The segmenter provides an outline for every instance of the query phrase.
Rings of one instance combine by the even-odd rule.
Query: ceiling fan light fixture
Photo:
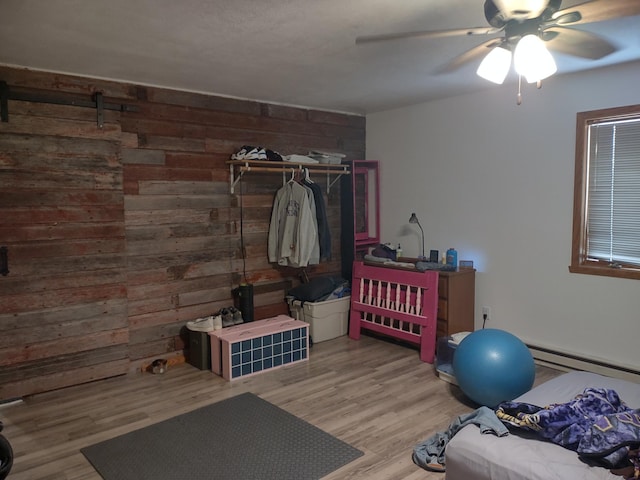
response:
[[[557,71],[557,66],[552,56],[542,41],[537,35],[529,34],[521,38],[517,44],[514,51],[514,66],[517,73],[525,77],[528,83],[533,83],[545,79]]]
[[[533,18],[539,16],[544,10],[549,2],[548,0],[494,0],[494,3],[500,11],[505,13],[510,18]]]
[[[487,80],[497,84],[502,84],[507,76],[511,63],[511,51],[499,46],[491,50],[485,57],[477,69],[477,75]]]

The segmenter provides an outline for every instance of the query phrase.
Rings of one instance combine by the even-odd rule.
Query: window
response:
[[[572,254],[570,272],[581,273],[640,279],[640,105],[577,113],[577,119]]]

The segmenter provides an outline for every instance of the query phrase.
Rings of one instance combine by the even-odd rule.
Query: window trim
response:
[[[587,169],[588,136],[587,131],[590,124],[608,120],[622,120],[628,118],[640,116],[640,105],[632,105],[577,113],[576,133],[574,191],[573,224],[571,262],[568,270],[572,273],[576,273],[634,279],[640,279],[640,268],[624,265],[617,267],[612,267],[608,262],[586,259],[586,216],[585,207],[588,186]]]

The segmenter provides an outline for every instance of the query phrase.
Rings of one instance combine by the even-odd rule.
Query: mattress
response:
[[[572,479],[589,480],[619,480],[623,477],[611,473],[607,468],[589,466],[579,459],[577,453],[546,441],[523,437],[513,434],[501,438],[490,434],[481,434],[478,427],[474,425],[468,425],[459,431],[449,442],[446,449],[446,480],[562,480]],[[514,400],[540,406],[568,402],[589,387],[607,388],[616,390],[624,402],[631,408],[640,408],[640,384],[586,372],[571,372],[559,376],[532,389]]]

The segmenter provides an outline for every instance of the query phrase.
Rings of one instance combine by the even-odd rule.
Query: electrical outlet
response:
[[[486,306],[483,306],[482,308],[482,312],[483,318],[487,318],[486,319],[490,318],[491,314],[491,310],[490,307]]]

